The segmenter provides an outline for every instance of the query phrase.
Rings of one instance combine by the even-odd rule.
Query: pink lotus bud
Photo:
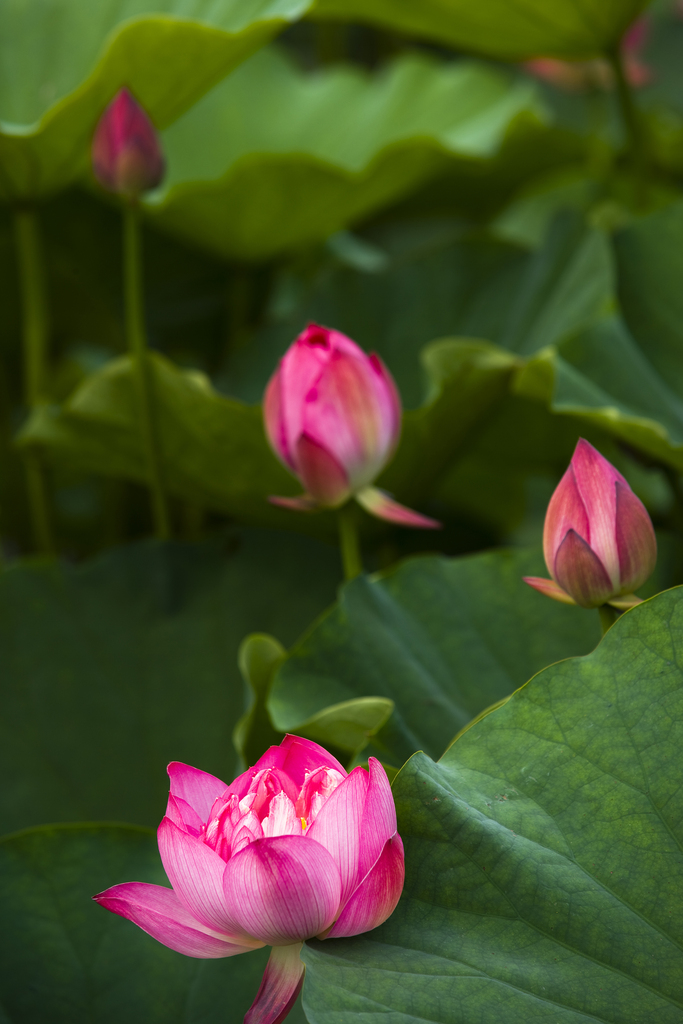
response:
[[[264,400],[265,429],[272,448],[279,459],[303,484],[307,493],[297,498],[270,498],[274,503],[304,511],[319,507],[338,508],[353,496],[375,516],[407,525],[433,529],[440,524],[398,504],[371,484],[393,455],[399,439],[401,424],[401,401],[391,374],[376,354],[367,355],[354,341],[337,331],[311,324],[299,336],[290,347],[267,385]]]
[[[159,184],[164,176],[165,162],[154,126],[146,113],[127,89],[122,88],[103,113],[94,134],[91,151],[93,171],[100,184],[109,191],[128,197],[136,197]]]
[[[639,601],[632,592],[644,583],[655,569],[657,551],[655,534],[647,511],[621,474],[587,441],[580,438],[568,468],[551,498],[546,515],[544,531],[544,556],[552,580],[525,576],[527,583],[556,600],[589,608],[607,604],[626,609]]]
[[[636,88],[640,88],[650,83],[653,78],[652,69],[642,59],[642,51],[646,45],[649,33],[650,25],[649,20],[645,15],[633,23],[622,39],[622,53],[626,77],[630,84]]]
[[[349,774],[333,756],[312,741],[288,735],[279,746],[272,746],[255,765],[228,786],[215,777],[184,764],[172,763],[168,769],[171,783],[166,815],[158,830],[159,852],[172,888],[137,882],[119,884],[94,897],[102,906],[130,920],[164,944],[191,957],[212,958],[231,956],[268,945],[273,947],[258,994],[245,1019],[246,1024],[273,1024],[285,1019],[302,986],[304,967],[298,954],[305,939],[351,936],[376,928],[392,914],[404,885],[404,861],[391,788],[382,765],[371,756],[368,771],[358,767]]]

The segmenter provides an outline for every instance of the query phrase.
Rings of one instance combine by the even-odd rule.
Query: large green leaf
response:
[[[286,275],[281,280],[282,293],[292,292],[299,300],[275,304],[270,323],[246,353],[240,353],[227,374],[230,384],[254,400],[261,392],[275,362],[299,330],[310,320],[333,325],[357,340],[364,348],[378,351],[395,374],[408,406],[422,402],[424,385],[419,373],[419,352],[431,339],[452,336],[485,338],[524,356],[560,341],[594,322],[613,301],[614,275],[609,244],[605,234],[588,226],[580,215],[564,210],[552,225],[542,248],[533,253],[474,231],[464,231],[461,225],[445,218],[379,227],[366,236],[384,258],[384,266],[370,270],[336,263],[324,265],[309,283]]]
[[[385,696],[396,702],[394,715],[373,741],[381,754],[398,766],[418,748],[439,757],[456,732],[486,707],[507,696],[534,673],[557,659],[590,651],[599,638],[598,615],[543,599],[522,581],[522,575],[545,575],[542,560],[536,552],[501,551],[455,559],[425,557],[413,559],[379,577],[359,578],[341,589],[338,602],[293,649],[275,677],[268,704],[274,725],[285,731],[330,704],[361,696]]]
[[[273,507],[268,501],[268,495],[299,493],[302,487],[280,465],[266,443],[260,408],[221,396],[200,373],[182,371],[154,353],[150,361],[154,374],[155,413],[158,418],[164,482],[170,492],[259,525],[275,525],[332,536],[336,528],[333,514],[306,515]],[[512,356],[484,342],[459,341],[432,346],[424,353],[424,364],[432,386],[426,405],[405,415],[399,451],[379,483],[387,483],[400,499],[411,499],[429,485],[467,441],[469,433],[501,395],[516,362]],[[113,361],[86,380],[62,408],[46,407],[35,412],[21,433],[22,445],[39,445],[53,457],[79,470],[143,481],[146,471],[136,412],[136,401],[128,357]]]
[[[623,316],[608,312],[585,329],[538,353],[517,375],[513,386],[517,393],[541,400],[554,411],[593,424],[658,460],[683,471],[683,307],[679,285],[683,239],[683,204],[678,202],[629,224],[614,236],[613,245],[616,268],[616,287]]]
[[[218,0],[210,5],[203,0],[115,0],[89,0],[86,14],[80,0],[31,0],[3,4],[0,11],[0,158],[4,170],[0,176],[0,198],[34,198],[64,187],[83,173],[88,164],[90,136],[105,105],[122,85],[130,88],[159,127],[166,127],[242,60],[307,9],[308,0]]]
[[[239,643],[246,632],[266,627],[289,644],[332,599],[339,573],[337,552],[310,541],[256,533],[204,545],[144,543],[112,551],[84,567],[26,565],[9,568],[0,575],[0,660],[2,664],[3,711],[0,726],[0,770],[3,780],[0,802],[0,832],[48,821],[100,819],[125,820],[156,826],[163,813],[167,791],[166,764],[173,759],[189,762],[228,780],[237,767],[231,732],[245,706],[245,691],[236,666]]]
[[[642,346],[652,366],[670,387],[683,397],[683,297],[680,286],[680,275],[683,265],[683,202],[678,202],[648,216],[635,221],[615,236],[614,246],[619,275],[619,297],[626,321],[638,343]]]
[[[251,706],[237,724],[234,733],[234,740],[245,768],[255,763],[270,745],[279,744],[284,737],[284,733],[274,728],[266,707],[274,675],[287,652],[277,639],[266,634],[251,634],[241,644],[238,659],[241,672],[251,692]],[[389,719],[394,707],[393,701],[385,697],[359,697],[323,708],[306,721],[301,721],[290,727],[291,733],[308,738],[341,755],[341,761],[354,760],[367,745],[369,741]]]
[[[155,834],[131,825],[43,826],[0,840],[0,913],[3,923],[0,936],[0,1019],[3,1024],[153,1024],[240,1024],[258,989],[269,950],[265,949],[227,959],[203,960],[186,957],[163,946],[130,923],[92,903],[91,896],[120,881],[139,880],[169,885],[160,864]],[[298,1003],[289,1019],[292,1024],[303,1024],[305,1019]]]
[[[517,393],[542,400],[554,412],[575,418],[582,424],[593,424],[661,462],[683,470],[683,400],[657,372],[620,319],[613,316],[604,319],[557,348],[547,348],[532,358],[515,379],[513,386]]]
[[[614,267],[608,239],[601,230],[587,226],[580,213],[565,212],[553,222],[544,245],[533,252],[464,232],[448,223],[375,233],[377,254],[385,256],[387,267],[372,271],[327,265],[298,302],[260,335],[239,361],[240,390],[256,398],[282,351],[305,322],[314,319],[346,331],[367,348],[378,350],[395,372],[409,405],[425,400],[419,368],[429,384],[425,403],[406,413],[400,450],[379,481],[403,501],[421,506],[433,494],[436,514],[455,512],[504,532],[514,526],[524,508],[524,478],[538,470],[551,476],[563,469],[580,432],[614,436],[675,464],[677,401],[662,402],[667,385],[658,381],[625,333],[604,334],[605,315],[614,305]],[[173,493],[252,522],[332,535],[334,524],[330,515],[308,517],[270,507],[268,494],[296,494],[298,484],[279,466],[265,444],[259,409],[219,395],[199,375],[181,371],[155,356],[156,392],[167,487]],[[145,475],[128,360],[122,358],[90,377],[60,409],[41,409],[22,431],[22,443],[42,445],[55,459],[82,470],[144,481]],[[498,345],[460,339],[432,343],[417,357],[424,340],[450,331],[491,337]],[[559,394],[554,375],[557,364],[572,387]],[[511,380],[516,399],[504,399]],[[608,402],[597,392],[610,388]]]
[[[626,28],[648,4],[650,0],[543,0],[483,0],[479,4],[467,0],[368,0],[318,0],[312,16],[340,20],[367,21],[405,33],[420,35],[428,39],[506,60],[517,60],[542,54],[565,58],[589,58],[612,49]]]
[[[170,170],[162,188],[146,200],[145,208],[158,224],[228,257],[262,259],[289,248],[323,238],[344,225],[395,199],[454,161],[476,166],[496,154],[513,123],[519,131],[539,122],[541,111],[532,82],[511,79],[505,72],[472,63],[442,64],[425,56],[405,55],[372,76],[350,67],[337,67],[307,74],[297,69],[284,54],[273,50],[260,52],[212,91],[163,135]]]
[[[405,844],[407,874],[404,894],[394,915],[379,929],[355,939],[308,944],[305,1007],[311,1024],[342,1024],[379,1012],[394,1020],[481,1024],[579,1024],[599,1021],[614,1024],[679,1024],[683,1019],[683,765],[683,591],[676,588],[623,615],[592,655],[550,666],[457,740],[437,765],[419,753],[403,769],[394,785],[399,829]]]

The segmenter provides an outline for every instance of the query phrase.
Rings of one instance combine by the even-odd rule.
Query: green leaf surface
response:
[[[588,226],[579,213],[563,210],[553,222],[541,249],[531,253],[443,218],[387,226],[368,233],[368,238],[385,257],[385,266],[372,272],[339,264],[323,266],[310,283],[285,276],[280,281],[282,296],[274,305],[271,324],[260,333],[257,344],[238,357],[235,370],[227,374],[230,386],[255,398],[264,387],[272,365],[303,326],[310,320],[332,325],[353,337],[366,349],[379,351],[396,377],[407,405],[414,406],[423,400],[424,383],[419,372],[419,351],[432,340],[447,337],[484,338],[523,356],[556,343],[593,323],[613,303],[614,273],[609,243],[604,233]],[[286,302],[287,291],[295,297]]]
[[[234,739],[244,767],[255,764],[269,746],[281,742],[285,734],[273,727],[267,707],[272,682],[277,670],[286,656],[286,650],[275,638],[264,634],[251,634],[241,643],[238,658],[240,670],[251,691],[252,703],[248,710],[236,725]],[[290,726],[290,732],[315,741],[327,749],[340,754],[343,762],[356,758],[376,733],[386,724],[394,709],[393,700],[379,697],[360,697],[324,708],[306,721]]]
[[[288,249],[324,238],[341,227],[396,199],[455,161],[477,169],[496,154],[513,126],[518,133],[540,124],[542,113],[532,81],[512,80],[506,72],[473,63],[442,64],[425,56],[404,55],[371,76],[349,66],[303,73],[281,52],[266,49],[244,64],[164,133],[163,142],[170,168],[165,183],[143,205],[156,224],[227,257],[261,260]]]
[[[0,840],[0,913],[3,923],[0,939],[0,1020],[5,1024],[151,1024],[240,1024],[257,991],[268,954],[267,949],[218,960],[191,959],[164,947],[137,927],[93,903],[90,897],[117,882],[139,880],[169,886],[159,860],[155,834],[134,826],[89,824],[35,828]],[[291,1024],[302,1024],[305,1020],[298,1002],[289,1018]]]
[[[238,666],[248,690],[249,706],[235,726],[233,739],[241,758],[241,770],[254,765],[268,748],[281,742],[283,735],[273,728],[266,706],[266,700],[274,673],[287,652],[277,638],[264,634],[251,634],[241,642],[238,654]]]
[[[606,52],[615,45],[625,29],[648,4],[649,0],[568,0],[483,0],[480,4],[467,0],[382,0],[318,0],[313,12],[315,18],[369,22],[404,33],[421,36],[436,42],[506,60],[516,60],[541,55],[573,59],[587,59]]]
[[[165,484],[170,492],[254,524],[278,526],[330,536],[337,533],[334,514],[306,515],[277,508],[268,502],[268,495],[301,493],[300,484],[278,464],[265,439],[261,409],[221,396],[200,373],[180,370],[155,353],[150,360],[154,375],[154,396]],[[504,391],[516,360],[485,342],[449,342],[426,351],[425,368],[431,380],[431,394],[425,406],[405,414],[399,452],[379,482],[390,487],[401,501],[413,498],[436,477],[466,442],[472,427],[483,418]],[[135,394],[128,357],[112,361],[85,381],[63,406],[38,409],[23,429],[20,443],[38,445],[52,457],[78,470],[145,481],[146,470],[136,413]]]
[[[683,401],[656,371],[619,318],[608,317],[557,348],[549,348],[532,357],[514,380],[513,387],[518,394],[541,400],[555,413],[575,418],[582,424],[591,424],[624,441],[658,461],[683,470]]]
[[[91,563],[76,568],[65,565],[16,565],[0,574],[0,657],[3,679],[3,711],[0,726],[0,769],[4,781],[0,798],[0,832],[48,821],[102,819],[127,820],[155,827],[163,815],[168,787],[166,766],[170,760],[186,761],[229,781],[237,768],[232,729],[245,708],[244,685],[237,671],[237,650],[244,634],[258,627],[271,629],[289,644],[333,598],[340,572],[337,553],[312,541],[267,533],[247,533],[222,544],[143,543],[111,551]]]
[[[648,216],[635,221],[615,236],[614,249],[619,275],[619,297],[626,321],[638,343],[642,346],[655,370],[678,395],[683,395],[683,296],[680,286],[680,274],[683,267],[683,202],[677,202]]]
[[[90,138],[103,109],[121,86],[129,87],[160,129],[166,127],[245,58],[308,8],[307,0],[169,0],[115,0],[89,0],[86,17],[80,0],[33,0],[3,4],[0,10],[0,163],[0,195],[3,199],[36,198],[64,187],[83,174],[88,165]]]
[[[591,655],[550,666],[458,739],[437,765],[420,752],[404,767],[394,785],[399,827],[406,850],[406,886],[397,910],[384,926],[359,938],[307,944],[305,1006],[311,1024],[345,1024],[377,1013],[406,1022],[427,1020],[452,1024],[589,1024],[679,1024],[683,1019],[683,800],[681,753],[683,742],[683,591],[677,587],[623,615]]]
[[[544,599],[521,580],[523,575],[546,575],[542,560],[536,552],[498,551],[464,558],[421,557],[413,559],[380,576],[359,578],[341,588],[338,603],[299,641],[275,676],[268,704],[273,724],[284,731],[330,704],[360,696],[381,696],[395,701],[395,713],[373,741],[379,753],[398,766],[418,748],[437,758],[459,730],[486,707],[507,696],[538,670],[561,658],[591,651],[599,637],[598,615]]]
[[[621,310],[596,319],[590,326],[537,353],[517,375],[512,387],[517,393],[545,402],[552,411],[595,425],[660,462],[683,470],[683,309],[680,285],[681,254],[683,243],[683,204],[678,202],[632,222],[614,235],[611,261],[615,267],[615,286]]]

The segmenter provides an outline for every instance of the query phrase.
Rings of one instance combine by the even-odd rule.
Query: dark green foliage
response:
[[[0,750],[3,780],[1,807],[3,832],[47,821],[124,820],[155,826],[163,817],[168,789],[166,766],[170,760],[185,761],[230,781],[238,766],[231,733],[245,706],[244,687],[237,668],[237,650],[244,634],[258,627],[270,628],[289,643],[333,597],[338,572],[336,552],[296,538],[283,543],[277,535],[248,533],[201,545],[145,543],[111,551],[86,567],[26,565],[9,569],[0,576],[0,637],[3,701]]]
[[[255,996],[267,957],[267,949],[219,960],[195,960],[168,949],[128,922],[107,912],[91,901],[91,896],[117,882],[138,879],[167,886],[152,832],[131,826],[90,824],[40,827],[0,840],[0,904],[3,923],[0,964],[1,1020],[17,1024],[109,1024],[125,1020],[133,1024],[239,1024]],[[298,1004],[289,1020],[294,1024],[305,1020]]]

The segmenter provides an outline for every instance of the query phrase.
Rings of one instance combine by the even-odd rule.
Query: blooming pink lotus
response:
[[[401,401],[391,374],[376,353],[367,355],[357,344],[340,332],[311,324],[293,342],[268,383],[264,398],[264,415],[266,432],[273,450],[282,463],[299,478],[306,490],[304,495],[294,498],[272,497],[270,501],[283,506],[304,511],[318,507],[337,508],[353,496],[370,514],[402,525],[425,528],[438,528],[440,524],[397,503],[371,484],[394,453],[399,439],[401,424]]]
[[[146,113],[127,89],[123,88],[117,94],[104,112],[97,126],[92,143],[92,165],[95,176],[101,185],[113,193],[132,198],[136,197],[160,183],[164,175],[165,163],[154,126]]]
[[[590,608],[608,604],[624,610],[640,601],[632,592],[644,583],[654,570],[657,554],[655,534],[647,511],[622,475],[587,441],[580,438],[568,468],[551,498],[546,515],[544,531],[544,557],[552,579],[525,577],[526,582],[553,599]]]
[[[160,856],[173,889],[140,882],[121,883],[94,897],[102,906],[132,921],[162,943],[188,956],[203,958],[227,957],[269,945],[273,947],[258,994],[245,1019],[246,1024],[275,1024],[285,1018],[301,989],[304,970],[299,954],[305,939],[353,936],[379,926],[394,911],[404,884],[404,859],[390,784],[382,765],[371,756],[368,771],[358,766],[349,774],[333,756],[315,743],[289,734],[280,745],[271,747],[256,764],[228,786],[214,776],[178,762],[168,766],[171,783],[166,815],[157,830]]]

